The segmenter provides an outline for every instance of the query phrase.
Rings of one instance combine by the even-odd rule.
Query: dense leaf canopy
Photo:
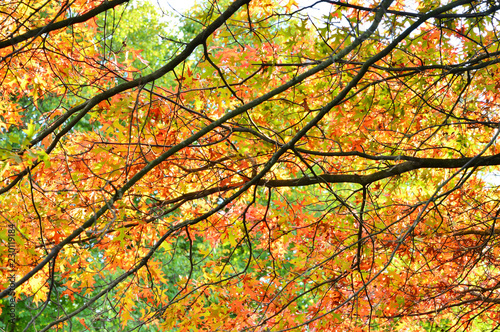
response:
[[[15,0],[0,4],[0,294],[0,329],[15,331],[292,331],[483,331],[500,327],[500,196],[495,178],[500,162],[498,139],[500,120],[500,5],[499,1],[321,0],[314,2],[287,0],[202,0],[182,15],[161,10],[149,3],[124,0]]]

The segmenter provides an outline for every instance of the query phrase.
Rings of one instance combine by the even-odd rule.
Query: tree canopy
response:
[[[489,331],[500,327],[500,196],[495,176],[499,170],[500,84],[500,2],[488,0],[397,0],[367,1],[223,0],[201,1],[182,15],[164,11],[147,2],[120,0],[15,0],[0,4],[0,303],[0,329],[14,331],[369,331]]]

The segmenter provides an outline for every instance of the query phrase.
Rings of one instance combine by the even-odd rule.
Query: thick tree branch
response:
[[[451,13],[444,14],[440,14],[433,17],[437,19],[454,18],[479,18],[487,16],[492,14],[500,9],[500,5],[494,5],[487,10],[482,12],[476,13],[450,14]],[[347,3],[340,1],[324,0],[320,0],[309,7],[312,7],[319,3],[328,3],[342,7],[350,8],[363,11],[369,12],[373,12],[377,9]],[[412,12],[393,10],[389,9],[386,13],[393,14],[399,16],[421,18],[426,14]]]
[[[467,165],[467,168],[482,166],[496,166],[500,165],[500,154],[482,157],[477,158],[475,163],[468,165],[466,164],[474,158],[443,159],[429,158],[411,158],[412,160],[394,166],[387,169],[369,174],[357,175],[359,174],[322,174],[315,177],[305,177],[290,179],[261,179],[255,183],[255,185],[269,188],[306,186],[324,183],[334,184],[335,183],[350,183],[359,184],[365,186],[387,178],[398,176],[414,170],[425,169],[455,169],[463,167]],[[163,206],[184,201],[194,200],[209,196],[213,194],[218,194],[239,188],[249,181],[222,186],[219,186],[184,194],[157,204],[154,206]],[[457,233],[457,235],[474,234],[482,235],[487,234],[491,234],[486,231],[466,231]],[[494,230],[499,232],[500,230]]]
[[[18,36],[10,38],[6,40],[0,41],[0,49],[6,47],[13,46],[28,39],[66,27],[70,26],[75,24],[84,22],[96,16],[101,13],[113,8],[121,4],[130,1],[128,0],[112,0],[110,1],[106,1],[102,4],[84,14],[66,19],[58,22],[51,23],[43,27],[31,30]],[[4,58],[1,58],[0,61],[4,61]]]

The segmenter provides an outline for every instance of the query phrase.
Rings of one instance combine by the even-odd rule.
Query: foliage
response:
[[[490,331],[500,326],[500,250],[498,220],[500,200],[496,183],[491,179],[500,164],[497,140],[500,118],[499,99],[500,77],[499,4],[494,1],[321,1],[308,5],[291,0],[202,1],[175,24],[149,4],[115,0],[36,1],[22,0],[1,5],[0,54],[0,247],[2,262],[0,270],[1,328],[14,331],[83,330],[214,331],[369,331]],[[10,323],[9,302],[16,300],[17,323]],[[308,16],[320,7],[320,17]],[[16,279],[13,293],[9,277]]]

